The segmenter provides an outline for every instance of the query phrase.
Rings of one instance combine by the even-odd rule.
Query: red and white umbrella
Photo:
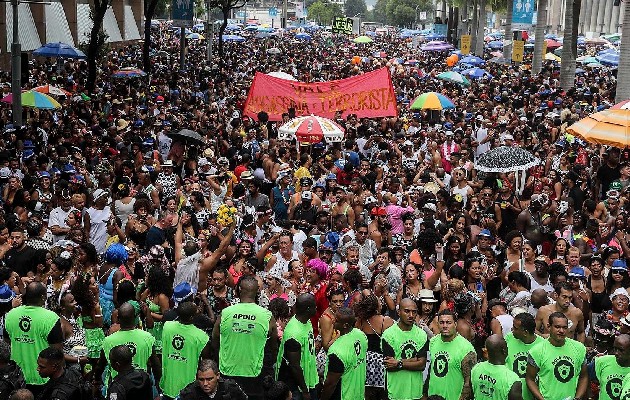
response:
[[[39,86],[33,89],[34,90],[38,92],[47,94],[52,95],[65,96],[69,97],[72,93],[63,89],[50,85],[42,85],[44,86]]]
[[[321,142],[323,138],[327,143],[341,142],[344,136],[344,132],[343,128],[333,121],[329,119],[317,116],[311,115],[295,118],[280,127],[278,131],[280,140],[291,140],[295,138],[300,142],[305,143],[316,143]]]

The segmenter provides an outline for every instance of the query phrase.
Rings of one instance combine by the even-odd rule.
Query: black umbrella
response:
[[[531,153],[519,147],[514,147],[502,146],[493,149],[481,155],[475,164],[475,169],[484,172],[506,172],[527,170],[531,167],[539,164],[540,160]]]
[[[198,133],[189,129],[183,129],[179,131],[166,134],[176,140],[180,140],[191,143],[196,144],[201,144],[201,145],[205,144],[204,138]]]

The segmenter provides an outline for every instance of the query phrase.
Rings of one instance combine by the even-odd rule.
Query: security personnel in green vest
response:
[[[11,357],[20,367],[24,373],[28,389],[36,395],[41,391],[48,379],[40,376],[37,371],[37,360],[40,352],[50,346],[62,349],[62,344],[64,339],[59,316],[55,313],[44,308],[46,297],[46,287],[38,282],[32,282],[27,286],[23,299],[23,305],[11,310],[5,315],[4,339],[11,344]]]
[[[536,326],[535,319],[530,313],[520,313],[514,317],[512,332],[508,334],[505,338],[508,348],[508,354],[506,360],[506,366],[518,375],[521,381],[522,392],[523,400],[529,400],[533,399],[531,393],[527,387],[525,380],[529,350],[545,339],[535,334],[535,330]]]
[[[284,330],[282,341],[279,348],[276,366],[276,379],[285,382],[293,392],[293,400],[298,400],[316,398],[315,389],[318,379],[315,351],[315,341],[312,324],[310,320],[316,313],[316,305],[314,296],[309,293],[298,296],[295,306],[295,316],[289,321]]]
[[[264,395],[263,382],[263,362],[265,358],[265,347],[269,344],[270,360],[276,360],[278,341],[276,323],[270,311],[256,304],[258,289],[258,281],[252,276],[245,276],[240,279],[237,289],[240,300],[238,304],[225,308],[215,323],[212,342],[215,352],[219,354],[219,369],[222,376],[226,379],[231,379],[237,382],[248,396],[250,400],[262,399]]]
[[[328,358],[326,367],[325,378],[320,396],[321,400],[348,400],[363,399],[365,395],[367,336],[360,330],[355,328],[356,318],[351,308],[343,307],[336,312],[333,335],[333,342],[328,351]]]
[[[195,380],[198,364],[200,357],[209,358],[211,354],[211,349],[208,335],[202,330],[193,325],[193,321],[198,312],[198,306],[190,300],[179,304],[177,308],[178,320],[165,322],[163,326],[162,340],[163,344],[162,357],[162,375],[159,386],[165,400],[172,399],[176,397],[184,387]]]
[[[427,334],[415,324],[418,311],[417,304],[408,298],[401,300],[398,311],[399,322],[384,331],[381,338],[381,345],[384,357],[384,362],[386,369],[386,386],[389,400],[406,400],[421,399],[423,391],[423,372],[425,368],[428,349],[428,343]]]
[[[476,364],[471,371],[471,382],[475,400],[522,400],[522,392],[520,379],[517,374],[505,365],[508,349],[507,344],[502,335],[496,334],[492,334],[485,342],[485,351],[487,354],[487,361]]]
[[[424,387],[429,396],[438,395],[448,399],[468,399],[472,397],[472,391],[470,382],[471,370],[476,362],[476,353],[471,343],[457,332],[457,323],[455,313],[447,309],[438,313],[438,322],[441,333],[430,339],[429,349],[431,360],[431,365],[428,377]]]
[[[161,378],[161,370],[160,361],[154,349],[155,339],[151,334],[143,330],[136,328],[136,310],[131,303],[123,303],[118,309],[118,319],[120,326],[120,330],[106,337],[103,342],[99,367],[96,371],[95,380],[101,378],[101,372],[106,365],[110,365],[108,372],[107,385],[118,374],[111,366],[109,356],[111,350],[115,347],[121,345],[126,345],[131,351],[133,368],[142,370],[148,373],[148,366],[150,366],[156,382],[159,382]]]
[[[586,355],[586,348],[582,343],[566,337],[568,330],[568,318],[562,312],[553,312],[548,318],[549,339],[543,341],[530,350],[526,375],[526,383],[532,394],[536,400],[559,399],[565,399],[569,398],[582,400],[585,396],[588,386],[588,373],[585,361]]]
[[[613,346],[614,355],[608,355],[597,357],[589,364],[589,374],[593,382],[599,383],[600,390],[599,393],[599,400],[619,400],[621,395],[622,387],[624,378],[630,373],[630,336],[627,334],[622,334],[615,338]]]
[[[630,400],[630,374],[627,374],[624,378],[622,382],[622,386],[621,393],[619,400]]]

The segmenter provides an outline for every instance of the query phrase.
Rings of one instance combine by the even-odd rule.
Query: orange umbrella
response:
[[[571,134],[578,136],[587,141],[593,143],[608,145],[620,148],[624,148],[630,145],[630,110],[624,109],[607,109],[584,118],[567,128],[567,131]]]

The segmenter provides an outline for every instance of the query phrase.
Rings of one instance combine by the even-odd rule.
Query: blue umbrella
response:
[[[234,31],[242,29],[241,28],[241,27],[235,24],[229,24],[226,26],[226,30]]]
[[[295,35],[295,38],[301,40],[311,40],[311,35],[310,35],[306,33],[299,33]]]
[[[245,38],[237,35],[223,35],[222,38],[224,42],[244,42],[245,40]]]
[[[545,39],[549,39],[556,40],[558,39],[558,36],[555,34],[550,33],[545,35]]]
[[[494,32],[487,35],[489,36],[498,40],[498,39],[502,39],[504,35],[503,34],[502,32]]]
[[[52,43],[48,43],[32,52],[34,56],[50,57],[59,57],[72,58],[83,59],[87,58],[85,54],[81,51],[70,45],[59,42]]]
[[[502,49],[503,47],[503,42],[498,40],[497,41],[493,41],[489,42],[486,46],[491,49]]]
[[[258,26],[256,25],[249,25],[245,27],[245,30],[251,31],[255,31],[258,30]]]
[[[274,29],[269,27],[266,27],[260,26],[257,28],[258,32],[260,32],[269,33],[274,32]]]
[[[584,69],[580,68],[576,68],[575,73],[578,75],[584,74],[586,71]]]
[[[597,53],[597,56],[603,56],[607,54],[617,54],[618,52],[619,51],[613,48],[609,48],[604,50],[603,50]]]
[[[476,66],[485,64],[485,61],[479,57],[469,55],[459,60],[460,63],[467,64],[474,66]]]
[[[599,62],[604,65],[609,66],[618,66],[619,64],[619,53],[608,53],[601,56],[596,57]]]
[[[480,68],[470,68],[460,73],[470,78],[471,79],[480,79],[485,77],[489,79],[493,79],[493,76],[485,70]]]
[[[262,39],[263,39],[273,36],[270,33],[266,32],[260,32],[255,35],[255,38]]]
[[[435,33],[431,33],[423,37],[428,41],[433,41],[445,38],[445,36],[440,34]]]

